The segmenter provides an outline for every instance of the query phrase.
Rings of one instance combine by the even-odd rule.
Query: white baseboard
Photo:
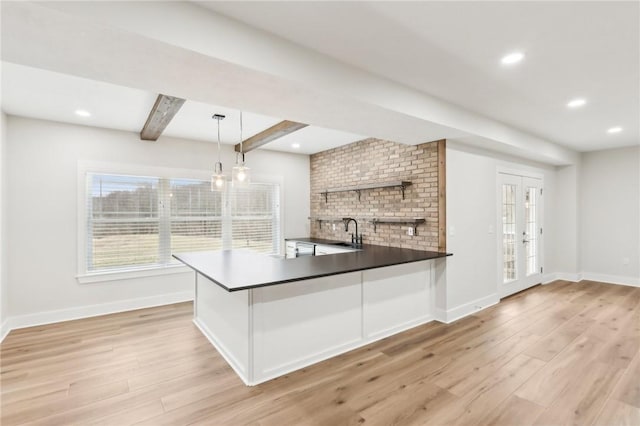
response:
[[[542,284],[548,284],[557,280],[561,280],[573,282],[578,282],[582,280],[582,274],[578,273],[550,273],[545,275],[543,279]]]
[[[331,348],[292,361],[264,371],[246,371],[251,370],[251,366],[243,366],[241,362],[234,357],[204,323],[197,318],[194,318],[193,322],[200,330],[218,352],[228,363],[244,383],[248,386],[254,386],[308,366],[318,363],[393,335],[427,323],[434,319],[430,316],[427,316],[405,323],[384,331],[367,338],[363,336],[357,339],[343,343]]]
[[[252,383],[249,376],[250,372],[248,370],[250,366],[243,366],[241,362],[234,357],[204,323],[197,318],[193,318],[193,322],[200,331],[205,337],[236,373],[243,383],[248,386],[252,386],[256,383]]]
[[[371,332],[364,332],[363,339],[369,342],[373,342],[402,332],[410,329],[430,322],[434,320],[434,316],[429,314],[389,327],[384,329]]]
[[[91,305],[24,315],[9,317],[2,326],[2,340],[11,330],[66,321],[91,317],[127,311],[189,301],[194,299],[194,295],[193,291],[186,291],[142,298],[130,299],[102,304]]]
[[[254,379],[248,384],[253,386],[318,363],[364,346],[402,332],[428,323],[434,320],[432,316],[424,316],[417,319],[404,323],[367,337],[361,336],[361,338],[350,341],[316,353],[300,358],[266,371],[254,371]]]
[[[636,277],[632,277],[611,275],[594,273],[586,272],[581,273],[581,279],[584,280],[594,281],[613,284],[623,285],[635,287],[640,287],[640,278]]]
[[[480,298],[470,302],[445,311],[441,309],[436,308],[434,314],[434,318],[441,322],[447,323],[447,324],[455,321],[496,304],[500,301],[498,294],[495,293],[488,296]]]
[[[1,343],[11,330],[9,327],[9,319],[6,319],[0,326],[0,343]]]
[[[324,361],[339,355],[353,350],[366,345],[371,342],[360,339],[356,339],[338,345],[302,358],[297,359],[282,365],[260,371],[254,371],[254,377],[249,385],[252,386],[260,384],[284,375]],[[380,339],[374,339],[374,341]]]
[[[442,323],[447,323],[447,311],[444,309],[435,307],[433,310],[433,316],[434,320],[435,320]]]
[[[605,283],[630,286],[636,287],[640,287],[640,278],[638,277],[619,276],[587,272],[577,273],[563,273],[554,273],[546,274],[542,283],[543,284],[548,284],[557,280],[561,280],[574,282],[578,282],[584,280],[595,281]]]

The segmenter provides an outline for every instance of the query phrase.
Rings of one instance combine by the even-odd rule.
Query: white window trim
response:
[[[86,177],[88,173],[119,174],[137,176],[149,176],[169,179],[173,178],[196,179],[206,181],[211,179],[211,171],[206,170],[160,167],[129,163],[102,162],[79,160],[77,164],[77,269],[76,278],[80,284],[85,284],[132,279],[162,275],[191,272],[191,269],[181,264],[155,265],[153,266],[109,271],[91,272],[86,272],[86,204]],[[280,188],[280,202],[279,211],[281,239],[284,234],[283,226],[285,222],[284,213],[284,179],[281,175],[261,174],[252,174],[252,180],[256,182],[278,184]],[[280,252],[284,249],[282,240],[280,246]]]
[[[77,279],[80,284],[95,283],[113,281],[132,279],[162,275],[186,273],[192,272],[192,269],[182,264],[173,264],[169,265],[166,265],[140,268],[136,269],[116,270],[112,271],[103,271],[95,273],[88,273],[76,276]]]

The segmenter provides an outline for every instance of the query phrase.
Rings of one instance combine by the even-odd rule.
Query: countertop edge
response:
[[[230,289],[223,284],[216,280],[192,265],[187,263],[178,257],[180,255],[177,255],[173,254],[172,257],[176,259],[182,263],[186,266],[198,273],[204,276],[227,291],[231,292],[233,291],[237,291],[234,289]],[[250,287],[248,288],[254,288],[252,287],[254,286]]]
[[[422,252],[436,254],[425,258],[411,259],[386,263],[363,267],[357,267],[308,275],[301,277],[270,281],[258,284],[252,284],[245,286],[229,288],[198,268],[180,259],[179,255],[171,255],[175,258],[187,266],[227,291],[232,292],[270,286],[307,280],[342,274],[375,269],[392,266],[444,258],[453,255],[450,253],[432,252],[422,251]],[[284,258],[280,261],[286,261]]]
[[[252,285],[244,287],[240,287],[232,289],[228,289],[224,286],[212,279],[207,274],[201,274],[209,279],[227,290],[227,291],[232,292],[276,285],[301,281],[348,273],[375,269],[397,265],[433,260],[449,256],[452,254],[444,254],[446,255],[431,257],[432,258],[410,260],[367,267],[358,267],[356,268],[338,271],[305,276],[305,277],[274,281],[265,283]]]

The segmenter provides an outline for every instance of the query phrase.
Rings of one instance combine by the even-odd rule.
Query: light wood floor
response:
[[[92,425],[154,425],[296,425],[403,424],[558,425],[563,424],[640,425],[640,289],[584,281],[578,284],[561,282],[534,288],[504,300],[500,304],[448,325],[434,322],[255,387],[246,388],[191,322],[191,304],[181,304],[13,331],[1,346],[1,424]]]

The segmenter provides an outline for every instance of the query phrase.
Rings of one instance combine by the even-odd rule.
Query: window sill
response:
[[[144,269],[118,271],[114,271],[77,275],[76,278],[80,284],[87,284],[112,281],[125,280],[164,275],[184,273],[192,272],[193,270],[183,265],[169,265],[167,266],[156,266]]]

